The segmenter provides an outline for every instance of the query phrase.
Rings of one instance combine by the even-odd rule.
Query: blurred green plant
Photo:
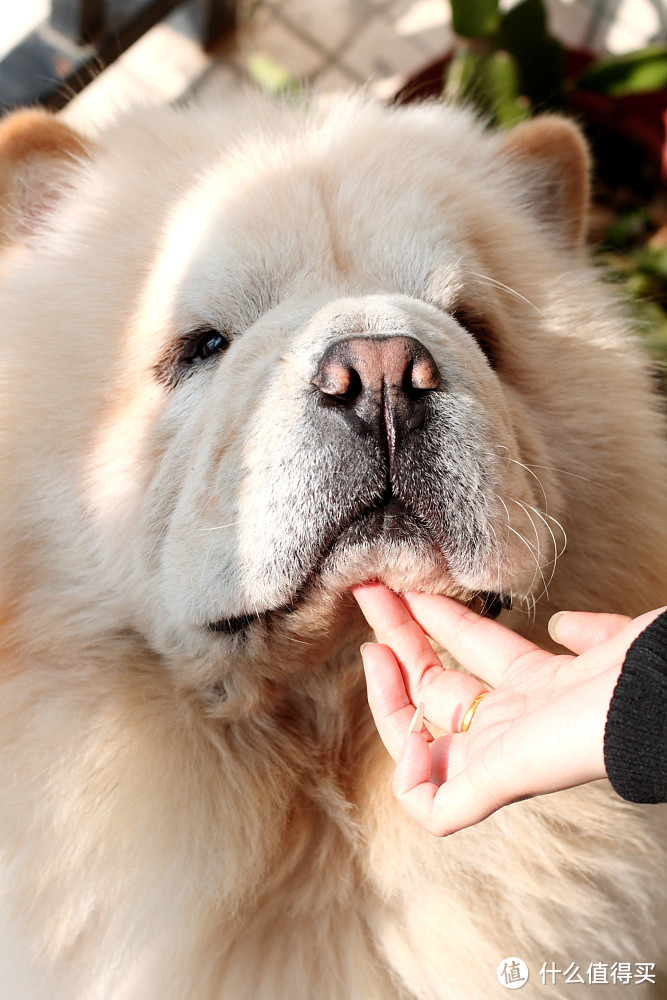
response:
[[[267,54],[260,50],[255,50],[248,55],[246,62],[246,68],[249,75],[256,85],[261,89],[277,95],[286,95],[290,97],[299,96],[302,92],[302,86],[290,71],[280,63]]]
[[[569,98],[577,90],[596,91],[612,99],[667,88],[667,46],[655,45],[628,54],[597,59],[577,76],[568,76],[566,54],[562,43],[550,33],[544,0],[523,0],[504,13],[496,0],[451,0],[452,26],[458,38],[443,81],[445,97],[477,106],[487,118],[501,128],[510,128],[536,111],[567,110]],[[598,256],[608,269],[611,279],[619,283],[636,305],[638,324],[650,351],[662,366],[667,366],[667,247],[648,244],[652,234],[647,209],[625,209],[612,205],[612,222],[601,236]],[[667,242],[665,218],[662,222],[663,241]]]
[[[632,94],[651,92],[667,87],[667,46],[653,45],[641,50],[618,56],[611,56],[597,61],[577,78],[576,85],[581,88],[598,91],[613,97],[620,97]]]
[[[667,391],[667,245],[653,245],[655,238],[650,242],[643,242],[631,235],[644,213],[633,212],[621,216],[611,225],[604,244],[596,256],[605,266],[611,280],[621,285],[625,293],[633,300],[638,330],[642,336],[646,347],[656,360],[660,368],[664,386]]]
[[[445,80],[445,92],[448,97],[474,102],[500,126],[508,126],[528,116],[532,111],[566,107],[568,93],[576,89],[594,90],[613,97],[657,90],[667,86],[667,45],[654,45],[629,54],[600,58],[576,78],[568,77],[564,46],[549,31],[547,13],[543,0],[523,0],[504,13],[500,10],[498,0],[451,0],[452,24],[458,40]]]

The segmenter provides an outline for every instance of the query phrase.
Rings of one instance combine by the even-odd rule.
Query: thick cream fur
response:
[[[627,317],[604,283],[571,247],[579,227],[554,228],[532,204],[544,189],[526,142],[504,143],[462,111],[431,106],[390,112],[357,98],[292,107],[249,95],[237,109],[153,110],[126,115],[72,165],[48,220],[8,247],[2,260],[0,405],[1,561],[0,844],[3,864],[0,951],[3,1000],[481,1000],[495,994],[497,963],[513,954],[528,962],[533,977],[521,996],[556,1000],[568,990],[539,983],[541,962],[657,961],[656,879],[662,862],[649,811],[620,802],[604,783],[508,807],[477,828],[437,841],[408,821],[390,795],[391,765],[369,718],[357,648],[366,633],[345,588],[371,574],[393,585],[459,593],[498,582],[539,601],[530,615],[521,605],[506,620],[545,643],[548,616],[564,607],[637,614],[665,601],[667,475],[662,420],[642,355],[627,331]],[[241,598],[261,604],[289,596],[294,567],[278,558],[297,534],[304,548],[323,507],[293,504],[311,489],[315,465],[298,393],[323,345],[338,331],[403,332],[423,338],[459,396],[461,421],[475,421],[497,489],[516,499],[515,529],[501,552],[489,547],[492,577],[476,564],[445,581],[437,563],[386,546],[348,551],[326,565],[307,602],[277,634],[232,641],[203,627],[217,615],[236,614]],[[231,315],[240,333],[219,366],[167,392],[152,372],[167,343],[200,324],[226,323]],[[446,312],[462,291],[494,319],[503,358],[498,375]],[[568,535],[549,581],[563,536],[529,520],[524,505],[545,506]],[[575,181],[564,184],[566,211],[582,197]],[[547,136],[532,144],[552,169]],[[596,998],[617,996],[617,987],[596,985]]]

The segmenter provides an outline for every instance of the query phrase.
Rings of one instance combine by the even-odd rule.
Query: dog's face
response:
[[[77,416],[88,427],[80,469],[82,541],[128,619],[160,653],[223,663],[270,654],[277,635],[302,636],[325,630],[353,582],[378,577],[396,589],[425,588],[493,605],[540,595],[560,542],[550,517],[560,502],[549,475],[548,422],[533,413],[549,324],[541,310],[553,272],[548,236],[520,205],[517,161],[539,159],[553,170],[551,146],[578,145],[573,129],[552,121],[553,136],[502,143],[461,113],[435,107],[397,114],[350,101],[329,112],[272,112],[258,138],[238,132],[219,151],[217,134],[197,137],[202,121],[171,111],[138,142],[142,119],[94,154],[36,251],[47,261],[47,282],[63,287],[63,258],[76,258],[54,324],[65,327],[63,370],[79,355],[95,388]],[[568,220],[573,214],[572,180],[544,190]],[[125,156],[127,178],[117,178],[118,162]],[[575,170],[585,174],[583,153]]]

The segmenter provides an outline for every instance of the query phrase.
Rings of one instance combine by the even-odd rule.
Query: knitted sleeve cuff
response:
[[[612,697],[606,723],[604,742],[604,757],[606,770],[613,787],[619,795],[630,801],[644,803],[667,802],[667,611],[642,632],[629,648]]]

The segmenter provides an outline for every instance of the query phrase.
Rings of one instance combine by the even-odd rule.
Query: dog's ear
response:
[[[586,235],[589,209],[591,160],[587,144],[579,128],[571,121],[562,117],[549,115],[526,122],[511,130],[502,140],[502,151],[520,170],[526,180],[532,203],[540,218],[561,236],[570,248],[582,247]]]
[[[0,244],[19,238],[25,238],[38,229],[40,221],[71,181],[74,166],[93,152],[93,143],[82,137],[70,127],[46,112],[38,110],[25,110],[10,114],[0,122]]]

